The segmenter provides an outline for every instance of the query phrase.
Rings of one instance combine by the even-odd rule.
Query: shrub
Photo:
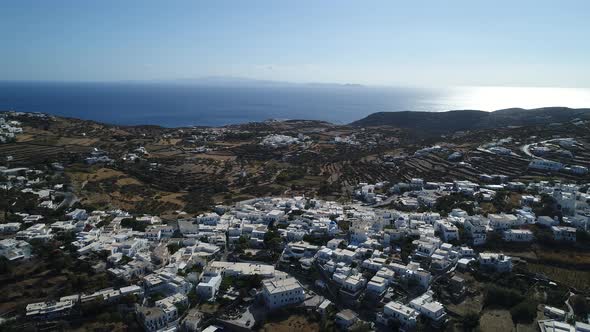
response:
[[[561,290],[548,289],[546,292],[546,303],[551,306],[557,306],[555,307],[563,306],[565,299],[565,292]]]
[[[588,302],[584,296],[580,295],[574,295],[569,298],[569,302],[573,309],[575,314],[578,316],[584,316],[588,315],[589,312],[590,314],[590,306]]]
[[[530,300],[525,300],[513,307],[510,311],[512,318],[513,322],[518,323],[528,323],[532,322],[535,318],[537,313],[537,305],[534,301]]]
[[[479,321],[480,317],[478,313],[474,312],[469,312],[463,316],[461,321],[463,326],[464,330],[468,331],[472,330],[479,325]]]
[[[121,220],[121,226],[125,228],[130,228],[134,230],[134,231],[138,231],[145,232],[146,229],[149,223],[141,221],[138,221],[133,218],[125,218]]]
[[[173,254],[177,252],[181,247],[178,243],[170,243],[167,245],[167,249],[170,254]]]
[[[488,306],[511,307],[514,303],[518,303],[523,301],[523,296],[518,292],[512,289],[507,288],[494,285],[489,285],[486,290],[485,300],[484,305]]]

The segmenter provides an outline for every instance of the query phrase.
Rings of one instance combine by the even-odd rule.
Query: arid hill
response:
[[[434,134],[464,130],[490,129],[511,126],[524,126],[566,122],[578,119],[590,120],[590,108],[576,109],[562,107],[548,107],[544,108],[532,109],[511,108],[489,112],[474,110],[459,110],[444,112],[415,112],[411,111],[395,112],[382,112],[374,113],[360,120],[351,123],[352,126],[361,127],[389,126],[394,127],[420,130]]]

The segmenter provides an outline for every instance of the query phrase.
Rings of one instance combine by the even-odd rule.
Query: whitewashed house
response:
[[[267,307],[272,310],[290,305],[294,305],[300,303],[304,300],[305,296],[303,288],[296,279],[290,277],[282,280],[276,279],[271,279],[263,281],[263,295],[264,301]]]
[[[558,226],[552,226],[551,229],[555,240],[558,241],[571,242],[575,242],[576,240],[576,235],[577,229],[572,227]]]
[[[533,239],[533,233],[529,230],[512,229],[504,231],[503,236],[503,240],[509,242],[531,242]]]

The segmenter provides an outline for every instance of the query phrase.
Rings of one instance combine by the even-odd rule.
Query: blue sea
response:
[[[562,88],[490,87],[413,88],[405,87],[379,87],[340,85],[302,84],[239,84],[209,85],[178,82],[154,83],[97,83],[9,82],[0,82],[0,111],[11,110],[27,112],[41,112],[63,116],[94,120],[107,123],[126,125],[150,124],[172,127],[197,125],[216,126],[274,119],[306,119],[323,120],[338,124],[345,124],[362,118],[374,112],[393,111],[424,111],[435,112],[460,109],[475,109],[489,111],[513,107],[532,108],[549,106],[590,107],[590,89]]]

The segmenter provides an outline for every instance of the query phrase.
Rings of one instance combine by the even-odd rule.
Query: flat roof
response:
[[[278,293],[300,289],[302,288],[298,281],[294,278],[291,277],[289,278],[279,280],[279,279],[264,280],[263,285],[267,292],[271,294]]]

